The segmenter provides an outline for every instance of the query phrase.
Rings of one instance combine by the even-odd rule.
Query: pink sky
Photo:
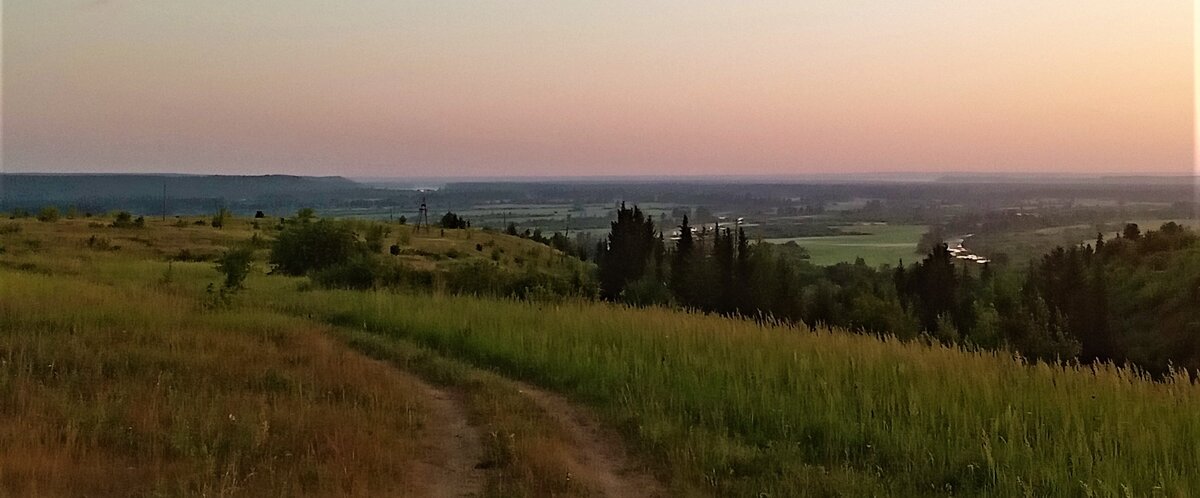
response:
[[[1009,0],[991,3],[953,0],[667,1],[568,1],[220,0],[166,2],[157,0],[5,0],[3,7],[3,80],[4,171],[281,173],[365,176],[776,175],[851,172],[1191,173],[1193,149],[1193,14],[1190,0]]]

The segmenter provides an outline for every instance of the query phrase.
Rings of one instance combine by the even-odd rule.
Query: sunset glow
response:
[[[1196,143],[1191,0],[1086,0],[973,2],[939,0],[766,2],[744,5],[718,1],[516,2],[277,1],[13,0],[4,3],[4,168],[8,171],[110,171],[335,174],[364,176],[801,174],[843,172],[1189,173],[1200,156]]]

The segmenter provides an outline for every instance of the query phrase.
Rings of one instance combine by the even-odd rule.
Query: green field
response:
[[[853,262],[862,257],[868,265],[876,266],[886,264],[894,265],[901,260],[908,262],[919,259],[916,250],[921,236],[927,231],[927,227],[916,225],[875,225],[865,224],[846,226],[843,230],[855,232],[863,232],[869,235],[843,235],[839,236],[766,239],[766,242],[780,244],[795,242],[809,251],[813,263],[819,265],[831,265],[843,262]]]

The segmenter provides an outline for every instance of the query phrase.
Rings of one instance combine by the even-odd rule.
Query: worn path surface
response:
[[[424,404],[427,408],[425,427],[426,436],[425,453],[417,470],[417,474],[426,496],[442,498],[483,496],[487,480],[487,472],[480,467],[484,454],[477,427],[470,425],[461,397],[452,391],[431,385],[413,375],[401,371],[402,375],[408,376],[425,396]]]
[[[602,496],[617,498],[663,497],[667,496],[661,484],[643,467],[635,463],[629,456],[619,434],[601,424],[587,411],[572,404],[562,396],[519,382],[518,389],[560,425],[572,443],[566,464],[572,474]]]

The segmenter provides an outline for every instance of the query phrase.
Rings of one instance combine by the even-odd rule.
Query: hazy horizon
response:
[[[1167,0],[1150,4],[1122,0],[1041,2],[1021,0],[995,5],[929,0],[909,2],[770,2],[735,7],[719,2],[400,2],[364,0],[334,5],[314,0],[192,3],[133,0],[13,0],[3,3],[3,172],[63,172],[335,175],[356,178],[780,177],[839,174],[878,175],[1050,174],[1057,175],[1191,175],[1194,170],[1194,50],[1192,1]]]

